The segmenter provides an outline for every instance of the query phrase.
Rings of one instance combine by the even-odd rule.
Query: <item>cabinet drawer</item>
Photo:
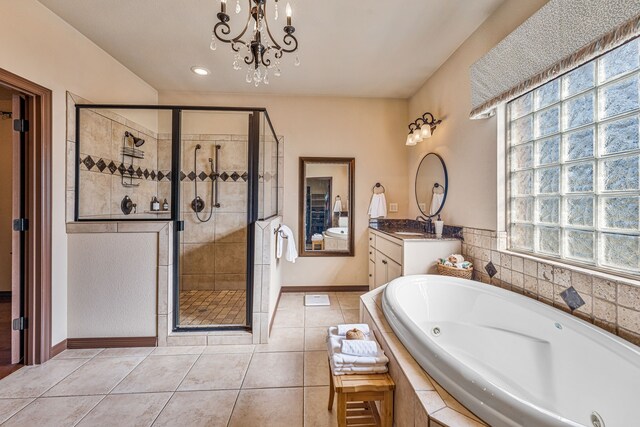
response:
[[[375,248],[373,246],[369,246],[368,248],[369,254],[369,258],[371,261],[375,261]]]
[[[377,236],[376,243],[376,249],[384,254],[399,264],[402,264],[402,245],[393,242],[384,238]]]
[[[376,246],[376,235],[374,234],[370,231],[369,234],[369,246],[373,247],[374,249]]]

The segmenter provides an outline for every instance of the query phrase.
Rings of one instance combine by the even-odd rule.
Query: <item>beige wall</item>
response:
[[[367,284],[367,234],[368,220],[367,211],[373,185],[379,181],[386,187],[387,201],[399,203],[399,212],[390,216],[403,219],[408,213],[406,161],[403,147],[407,113],[406,100],[317,97],[301,97],[217,94],[181,92],[160,92],[160,104],[244,106],[266,107],[277,133],[284,136],[285,144],[284,180],[285,190],[283,215],[285,224],[289,226],[297,233],[298,223],[298,159],[302,156],[322,156],[355,157],[355,257],[303,258],[297,260],[295,264],[285,263],[283,267],[283,285],[322,285]]]
[[[0,39],[11,42],[0,43],[0,67],[53,90],[53,200],[52,319],[52,343],[56,344],[67,337],[67,291],[68,269],[81,268],[74,259],[67,259],[67,237],[65,231],[65,112],[65,91],[69,91],[97,102],[138,103],[156,103],[158,93],[151,87],[82,35],[35,0],[0,0]]]
[[[409,100],[409,114],[407,122],[415,119],[427,111],[444,120],[432,137],[413,147],[406,147],[409,193],[413,196],[415,174],[421,158],[430,151],[442,155],[447,167],[449,176],[449,190],[442,217],[446,224],[458,225],[495,230],[497,221],[496,213],[497,199],[497,144],[496,117],[485,120],[470,120],[471,101],[469,67],[542,6],[548,0],[508,0],[477,29],[426,82],[422,88]],[[408,216],[413,217],[419,213],[417,205],[412,197]]]
[[[11,276],[12,268],[11,264],[12,260],[11,254],[12,236],[12,132],[11,128],[12,120],[6,120],[0,119],[0,147],[2,147],[2,155],[0,155],[0,184],[2,197],[0,197],[0,291],[11,291]],[[0,111],[11,111],[12,106],[10,101],[0,101]]]

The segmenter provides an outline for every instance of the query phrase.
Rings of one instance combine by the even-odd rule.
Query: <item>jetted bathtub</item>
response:
[[[640,348],[557,309],[510,291],[468,280],[434,275],[418,275],[398,278],[388,284],[383,294],[383,311],[394,332],[426,372],[470,410],[492,426],[578,426],[623,427],[640,426]]]

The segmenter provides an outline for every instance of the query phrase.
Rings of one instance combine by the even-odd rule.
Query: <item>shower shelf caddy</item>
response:
[[[138,149],[133,146],[131,147],[127,146],[127,139],[125,135],[123,139],[122,156],[122,163],[124,170],[122,173],[122,185],[125,187],[137,187],[141,184],[133,182],[136,181],[142,180],[142,176],[136,176],[135,159],[144,159],[144,151]]]

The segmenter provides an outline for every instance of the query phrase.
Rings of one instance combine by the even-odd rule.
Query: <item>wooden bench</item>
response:
[[[355,425],[360,426],[369,426],[392,427],[393,423],[393,397],[395,385],[389,374],[362,374],[334,376],[330,369],[330,384],[328,409],[332,411],[334,395],[338,395],[338,410],[337,417],[339,427],[343,427]],[[375,401],[380,402],[381,413],[379,415],[376,406]]]

